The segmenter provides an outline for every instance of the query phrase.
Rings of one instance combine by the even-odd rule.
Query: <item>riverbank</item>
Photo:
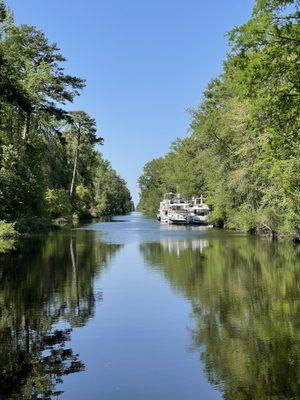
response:
[[[32,217],[28,217],[12,222],[0,221],[0,239],[11,239],[16,238],[22,236],[28,236],[32,234],[40,233],[44,233],[52,229],[57,228],[68,225],[72,222],[66,219],[52,220],[47,218]]]
[[[48,218],[31,217],[23,218],[15,222],[10,223],[5,221],[0,221],[0,238],[2,241],[5,240],[16,239],[22,237],[29,237],[34,235],[45,234],[52,230],[56,230],[66,228],[73,228],[78,227],[84,224],[102,222],[107,222],[111,221],[114,215],[103,215],[95,217],[91,216],[88,218],[81,218],[81,219],[77,216],[73,216],[73,218],[57,218],[52,220]]]
[[[296,234],[282,233],[273,231],[271,227],[267,226],[266,224],[262,224],[258,226],[245,229],[242,229],[242,227],[235,227],[230,224],[226,224],[226,222],[216,221],[210,216],[208,218],[208,225],[212,226],[219,229],[230,232],[243,233],[251,235],[255,235],[259,237],[270,237],[275,240],[284,240],[291,241],[295,243],[300,243],[300,234]],[[156,219],[156,216],[151,213],[144,212],[140,210],[140,211],[150,218]]]

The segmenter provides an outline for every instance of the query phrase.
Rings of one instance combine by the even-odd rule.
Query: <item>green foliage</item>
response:
[[[69,196],[66,190],[64,189],[47,189],[45,195],[45,204],[47,212],[54,218],[64,217],[68,217],[70,215],[72,208],[71,209],[71,204]]]
[[[84,218],[90,216],[91,214],[90,212],[92,204],[92,197],[90,192],[88,188],[87,188],[82,185],[78,185],[76,188],[76,194],[75,201],[76,205],[75,207],[78,212],[79,216]]]
[[[0,221],[0,238],[7,238],[12,237],[16,235],[16,231],[14,227],[16,225],[13,223],[9,223],[5,221]]]
[[[109,162],[98,156],[98,167],[97,174],[95,178],[95,195],[93,207],[93,215],[97,216],[106,215],[125,214],[132,210],[132,202],[130,193],[126,186],[126,182],[113,170]]]
[[[223,73],[219,78],[211,81],[204,93],[203,100],[199,107],[191,112],[190,136],[176,143],[165,157],[152,161],[145,166],[144,172],[139,181],[141,194],[139,206],[141,210],[154,214],[164,191],[179,191],[185,196],[204,194],[213,211],[210,216],[211,222],[240,230],[266,232],[276,235],[288,235],[295,238],[300,236],[299,179],[300,153],[300,97],[299,74],[300,45],[299,2],[291,0],[258,0],[253,12],[253,17],[244,25],[233,30],[229,36],[231,51],[224,63]]]
[[[31,215],[24,215],[19,218],[15,223],[15,227],[17,231],[18,232],[22,234],[38,233],[45,232],[51,225],[51,221],[46,217],[42,217]]]
[[[0,237],[0,254],[9,252],[14,249],[15,241],[16,241],[15,238],[9,238],[1,239]]]
[[[139,210],[147,213],[151,215],[155,215],[160,201],[164,192],[168,191],[167,188],[168,188],[164,173],[165,169],[166,162],[163,158],[159,158],[152,161],[146,164],[144,168],[144,173],[139,179],[139,185],[142,193],[138,207]]]
[[[95,145],[102,144],[103,139],[97,136],[96,121],[83,110],[69,112],[64,108],[66,103],[70,103],[84,86],[84,80],[65,73],[64,66],[65,59],[56,44],[51,44],[43,33],[33,26],[26,25],[16,26],[12,14],[4,2],[0,0],[0,218],[10,222],[17,221],[16,228],[23,232],[42,229],[47,226],[50,218],[69,218],[74,212],[81,217],[90,217],[97,206],[96,195],[105,197],[110,188],[98,186],[101,155],[95,149]],[[108,197],[107,203],[113,197],[114,205],[105,204],[105,212],[113,213],[121,209],[125,212],[131,211],[124,192],[131,198],[124,181],[119,180],[119,186],[112,196]]]

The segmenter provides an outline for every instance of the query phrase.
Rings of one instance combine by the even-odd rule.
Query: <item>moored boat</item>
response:
[[[188,209],[189,203],[182,199],[179,194],[166,193],[163,200],[160,204],[159,213],[158,211],[157,219],[161,222],[172,224],[189,224],[191,221],[191,217]]]
[[[171,198],[174,196],[174,193],[166,193],[164,196],[163,202],[162,200],[160,203],[160,205],[157,216],[158,221],[164,223],[169,223],[169,210]]]
[[[185,206],[181,204],[182,205],[172,205],[169,210],[169,216],[168,214],[169,222],[169,223],[176,224],[189,224],[191,221],[191,217],[189,212],[185,207]]]
[[[200,198],[192,198],[192,203],[191,201],[190,209],[191,223],[201,225],[207,225],[208,216],[210,211],[210,207],[206,204],[203,201],[203,197],[202,194]]]

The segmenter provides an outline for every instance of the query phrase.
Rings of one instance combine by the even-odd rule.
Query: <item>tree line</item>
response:
[[[56,43],[50,43],[44,33],[33,26],[24,24],[19,26],[15,25],[12,11],[0,0],[0,221],[17,222],[16,227],[20,230],[29,230],[40,225],[41,221],[56,218],[70,219],[73,215],[79,218],[129,212],[132,207],[131,196],[125,182],[102,156],[95,146],[103,144],[103,139],[97,135],[96,121],[83,110],[71,111],[66,108],[86,85],[84,80],[66,73],[64,66],[65,60]]]
[[[164,192],[178,191],[183,195],[189,197],[202,193],[212,208],[210,219],[215,225],[247,231],[260,231],[300,238],[300,226],[300,91],[300,4],[299,0],[256,0],[251,19],[243,25],[232,30],[229,34],[230,51],[223,64],[223,70],[220,76],[214,79],[208,84],[199,107],[191,111],[190,133],[186,138],[176,140],[167,154],[146,164],[142,175],[139,180],[140,192],[139,210],[154,215]]]

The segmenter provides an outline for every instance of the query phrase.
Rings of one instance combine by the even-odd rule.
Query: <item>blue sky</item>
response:
[[[87,85],[82,94],[69,108],[74,109],[83,109],[97,120],[100,135],[105,138],[105,144],[101,149],[105,157],[110,160],[113,166],[126,181],[136,203],[138,199],[137,179],[141,175],[144,164],[154,158],[165,154],[174,139],[187,136],[190,117],[185,109],[196,106],[200,102],[202,93],[210,79],[218,75],[222,67],[222,62],[228,49],[225,34],[234,27],[247,21],[251,14],[253,0],[93,0],[7,0],[8,5],[13,9],[16,22],[36,25],[39,29],[43,30],[51,41],[57,42],[67,60],[66,68],[68,72],[87,79]]]

